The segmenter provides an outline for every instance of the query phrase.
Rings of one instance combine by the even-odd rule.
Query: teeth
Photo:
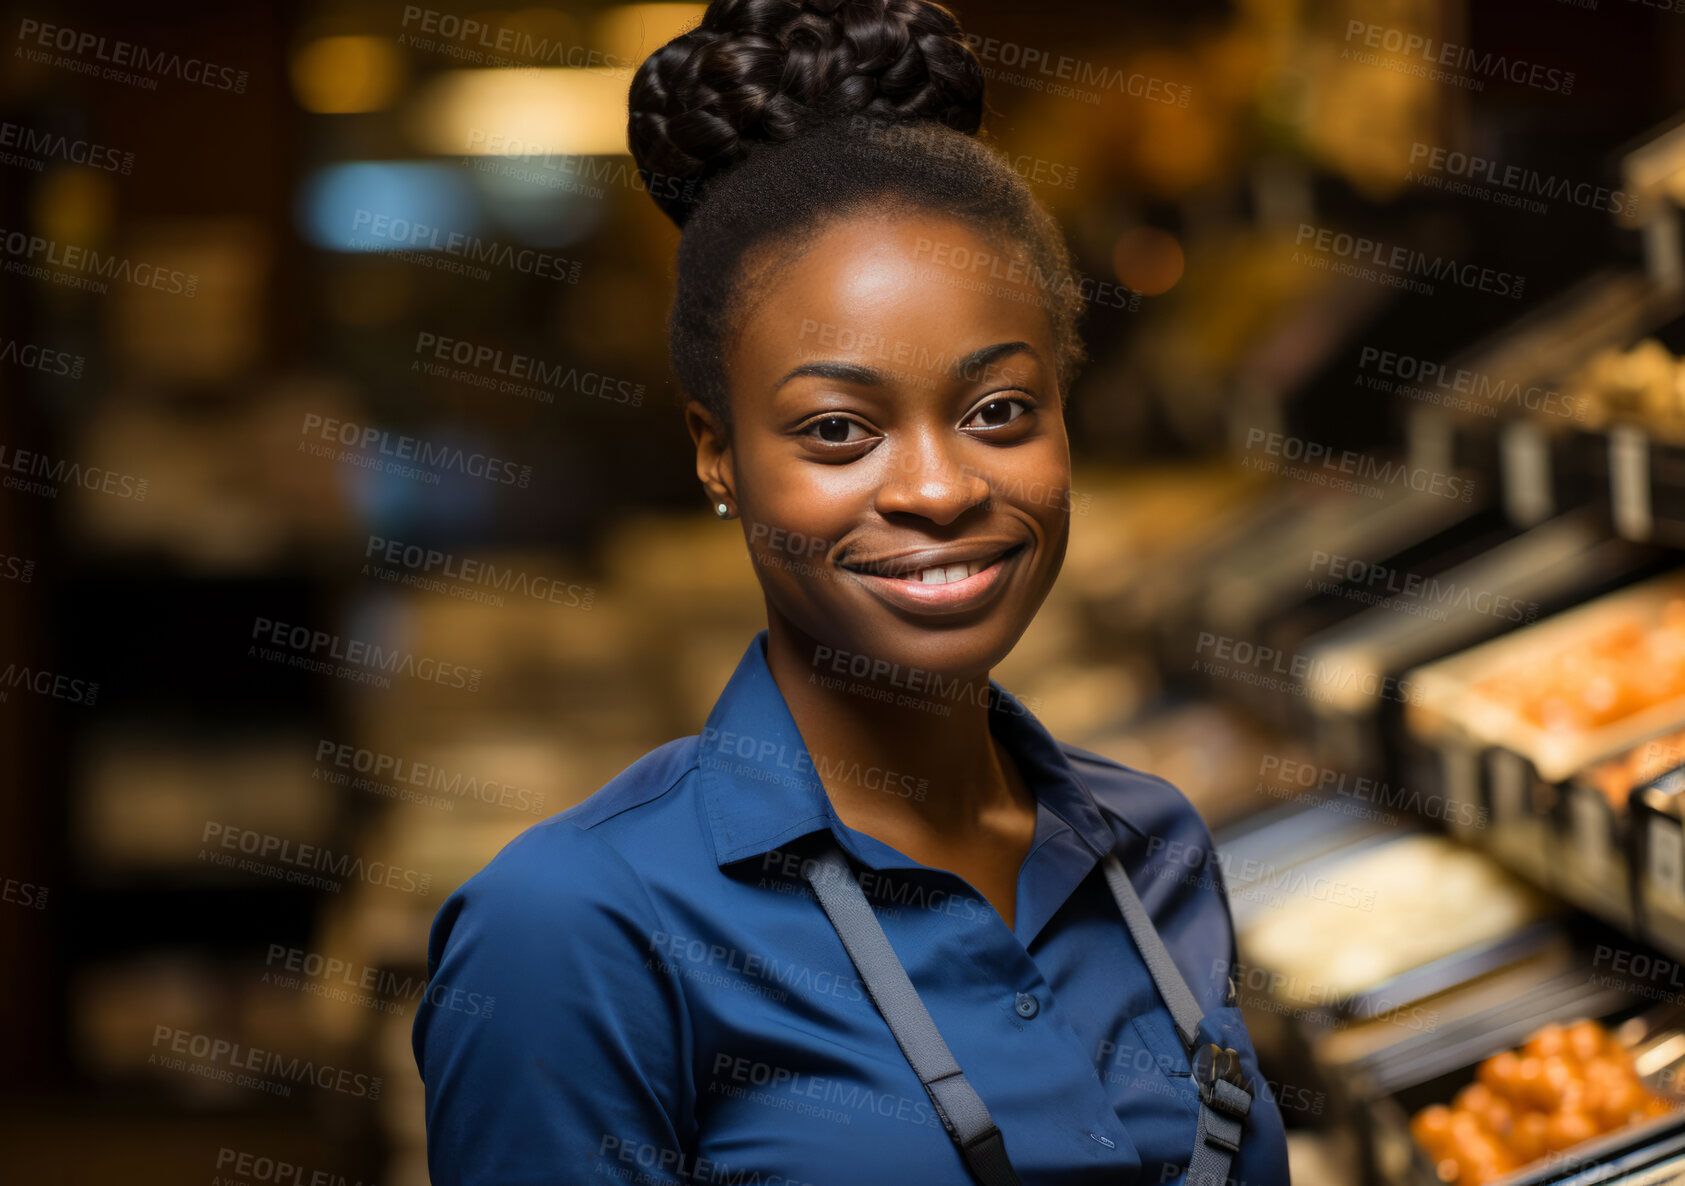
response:
[[[988,564],[983,561],[972,562],[927,568],[913,575],[917,582],[927,584],[943,584],[962,580],[983,570]]]

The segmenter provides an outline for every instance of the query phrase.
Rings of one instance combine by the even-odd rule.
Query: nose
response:
[[[960,442],[950,440],[949,434],[939,429],[921,431],[906,438],[888,457],[888,469],[877,492],[875,507],[881,515],[904,514],[915,515],[945,526],[968,510],[989,500],[991,487],[980,471],[959,461],[955,448]]]

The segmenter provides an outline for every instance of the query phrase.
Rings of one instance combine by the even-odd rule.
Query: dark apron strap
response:
[[[924,1087],[979,1186],[1020,1186],[998,1128],[959,1067],[889,943],[844,854],[833,844],[814,860],[803,864],[803,871],[856,968],[870,996]],[[1201,1100],[1194,1153],[1184,1180],[1185,1186],[1224,1186],[1252,1100],[1236,1050],[1199,1042],[1203,1012],[1169,954],[1114,852],[1104,862],[1108,886],[1187,1051]]]
[[[803,862],[804,873],[853,962],[871,998],[888,1025],[907,1060],[929,1094],[941,1119],[975,1179],[983,1186],[1020,1186],[1006,1153],[1003,1138],[980,1097],[966,1079],[895,954],[843,853],[833,845],[813,862]]]
[[[1184,1181],[1186,1186],[1225,1186],[1233,1154],[1238,1152],[1243,1122],[1252,1101],[1236,1050],[1199,1042],[1203,1011],[1176,966],[1114,851],[1104,861],[1107,881],[1128,928],[1183,1041],[1201,1100],[1194,1152]]]

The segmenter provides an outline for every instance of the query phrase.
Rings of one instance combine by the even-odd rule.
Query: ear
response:
[[[725,502],[735,512],[737,508],[733,462],[729,437],[715,416],[698,400],[690,399],[684,409],[686,426],[697,448],[696,472],[713,503]]]

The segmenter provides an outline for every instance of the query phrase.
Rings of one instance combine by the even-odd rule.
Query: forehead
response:
[[[817,353],[836,358],[864,355],[887,357],[916,353],[963,354],[983,345],[1016,340],[1031,342],[1048,361],[1054,357],[1051,321],[1044,307],[1051,295],[1038,285],[1027,254],[1021,246],[993,243],[962,223],[936,215],[905,215],[895,217],[850,219],[825,228],[792,259],[773,268],[754,297],[736,339],[732,370],[735,386],[759,387],[761,380]]]

